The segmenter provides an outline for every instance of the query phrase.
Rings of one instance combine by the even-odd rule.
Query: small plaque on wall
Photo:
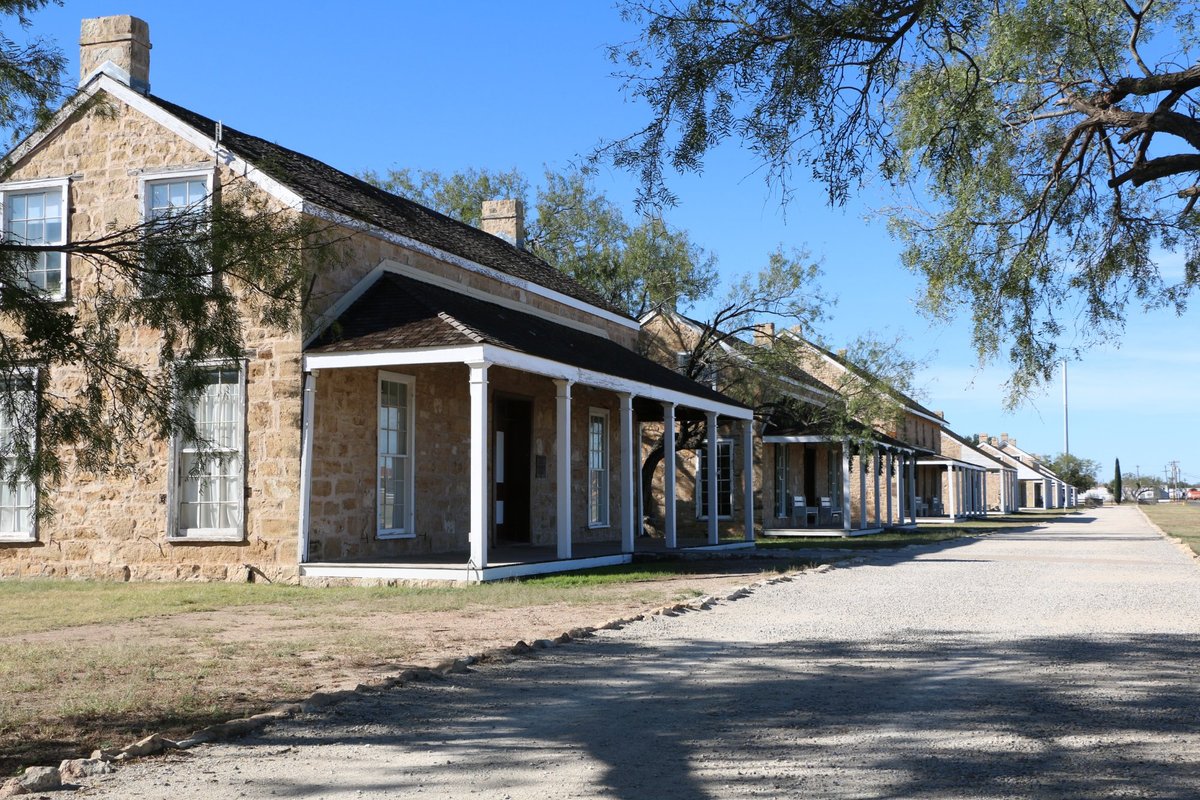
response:
[[[545,455],[536,455],[534,461],[535,478],[545,478],[547,473],[547,460]]]

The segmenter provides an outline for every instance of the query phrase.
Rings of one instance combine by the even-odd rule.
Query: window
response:
[[[778,443],[774,445],[775,465],[774,479],[775,483],[775,515],[779,518],[787,517],[791,514],[789,491],[789,470],[787,445]]]
[[[36,399],[34,374],[0,382],[0,391],[13,400],[11,409],[0,401],[0,496],[0,541],[33,541],[36,533],[36,486],[26,475],[16,472],[13,460],[17,454],[20,437],[25,437],[25,444],[31,451],[35,444],[33,437]]]
[[[0,186],[0,200],[3,204],[4,238],[17,243],[31,245],[65,245],[67,228],[67,179],[51,181],[16,183]],[[61,252],[41,252],[32,256],[24,270],[24,280],[33,288],[56,300],[65,298],[66,287],[65,254]]]
[[[377,518],[377,534],[379,538],[408,538],[414,536],[413,513],[414,483],[412,459],[414,419],[413,394],[415,379],[410,376],[379,372],[378,431]]]
[[[171,537],[176,539],[235,541],[243,539],[245,483],[245,371],[242,365],[210,369],[205,375],[202,387],[186,401],[195,424],[197,439],[176,436],[174,453],[176,505]]]
[[[149,296],[161,294],[168,283],[167,270],[181,271],[191,278],[198,290],[211,289],[211,264],[206,250],[199,242],[206,224],[210,196],[211,171],[143,179],[142,188],[144,218],[149,225],[146,247],[146,272],[142,277],[142,293]]]
[[[588,436],[588,523],[590,527],[603,527],[609,525],[609,411],[592,407],[589,411]]]
[[[717,503],[718,517],[728,517],[732,516],[733,500],[733,442],[729,440],[719,440],[717,447]],[[707,447],[698,450],[699,468],[696,472],[699,477],[700,486],[696,494],[698,504],[697,515],[698,519],[708,519],[708,470]]]

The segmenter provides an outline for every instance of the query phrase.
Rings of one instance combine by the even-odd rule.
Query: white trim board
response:
[[[597,568],[632,563],[633,553],[612,554],[612,555],[521,563],[510,563],[486,567],[481,570],[466,564],[453,564],[422,566],[402,563],[393,565],[369,564],[343,564],[321,563],[300,565],[300,578],[340,578],[390,580],[426,580],[475,583],[526,576]]]
[[[636,331],[640,331],[640,324],[636,321],[533,282],[519,278],[433,246],[305,200],[299,209],[308,215],[363,232],[394,244],[416,251],[475,273],[585,312]],[[458,286],[457,290],[462,291],[463,287]]]
[[[627,392],[636,396],[696,409],[711,411],[732,419],[752,420],[752,410],[600,372],[572,366],[544,358],[525,354],[488,344],[462,347],[304,354],[303,371],[364,367],[383,367],[443,363],[483,362],[617,392]]]

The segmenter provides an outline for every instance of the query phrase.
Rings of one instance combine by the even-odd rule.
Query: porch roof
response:
[[[764,427],[762,438],[765,443],[804,443],[837,442],[841,439],[833,435],[821,425],[789,424],[785,422],[769,421]],[[913,446],[860,423],[852,422],[849,426],[854,434],[886,448],[910,451],[914,450]]]
[[[637,386],[610,386],[647,396],[636,387],[655,387],[661,390],[654,399],[673,400],[681,394],[696,407],[716,410],[726,415],[748,419],[753,412],[740,402],[671,370],[611,340],[536,316],[469,296],[406,276],[386,271],[306,350],[310,367],[334,366],[337,360],[323,357],[381,352],[464,349],[471,352],[487,346],[530,357],[530,364],[549,363],[614,377]],[[466,355],[452,360],[474,360]]]

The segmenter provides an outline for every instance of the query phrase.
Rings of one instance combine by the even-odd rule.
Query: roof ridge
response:
[[[477,343],[487,343],[487,338],[473,328],[462,322],[448,313],[443,311],[438,311],[437,316],[463,334]]]
[[[601,310],[628,319],[629,315],[596,292],[531,252],[517,247],[500,238],[402,195],[390,192],[314,157],[222,123],[221,145],[300,195],[322,206],[398,235],[408,237],[480,265],[568,296]],[[154,94],[148,94],[145,98],[208,137],[215,136],[216,120]]]

